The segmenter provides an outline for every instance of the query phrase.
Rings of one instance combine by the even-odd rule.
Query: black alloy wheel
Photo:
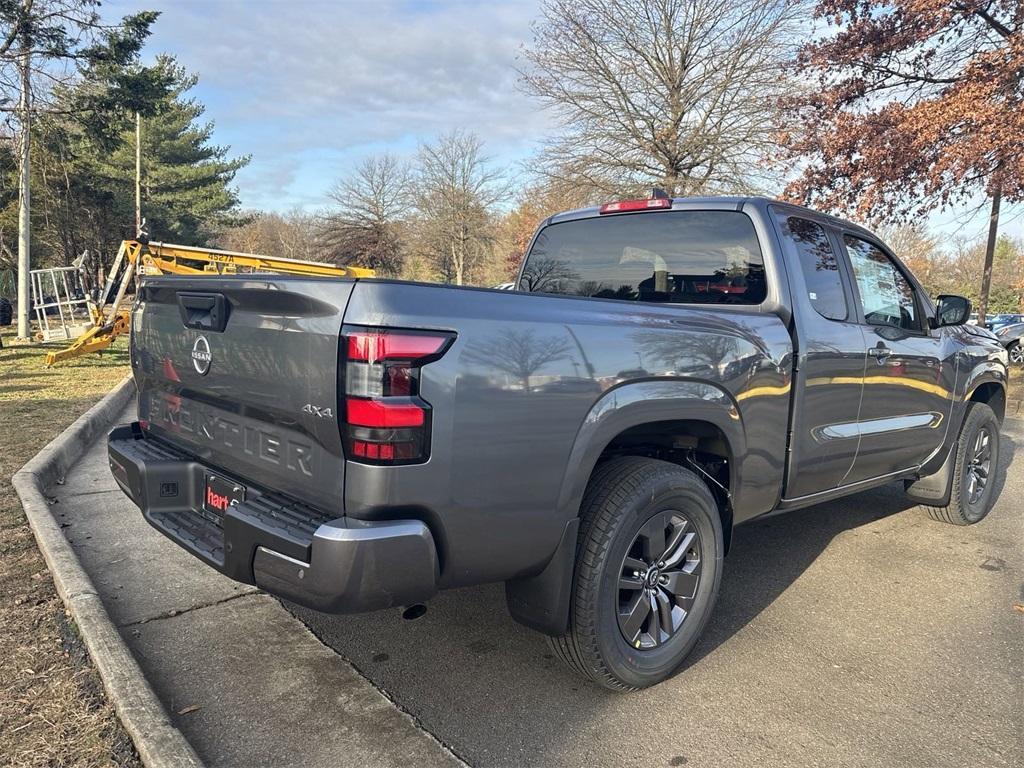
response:
[[[984,494],[991,473],[992,453],[992,445],[994,440],[999,438],[992,436],[990,425],[984,423],[978,430],[972,446],[969,461],[967,466],[966,491],[968,503],[972,505],[977,504]]]
[[[657,512],[637,533],[622,563],[618,597],[618,625],[627,643],[638,649],[654,648],[669,640],[681,627],[692,609],[701,575],[701,545],[699,533],[683,513],[675,510]]]
[[[612,691],[638,690],[662,682],[677,672],[698,641],[710,617],[721,582],[724,535],[719,505],[707,484],[691,470],[672,463],[640,456],[625,456],[608,459],[596,466],[582,500],[576,563],[573,577],[568,632],[548,639],[553,652],[577,672]]]
[[[953,454],[950,458],[952,465],[948,499],[943,506],[922,505],[923,509],[935,520],[960,525],[974,524],[986,517],[996,502],[1005,468],[1000,465],[1000,422],[993,410],[985,403],[971,402],[968,407]]]

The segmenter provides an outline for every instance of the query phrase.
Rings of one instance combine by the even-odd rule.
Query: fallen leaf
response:
[[[179,715],[183,715],[190,714],[197,711],[202,708],[198,705],[191,705],[177,711]]]
[[[1018,612],[1023,613],[1024,613],[1024,603],[1019,603],[1019,602],[1013,604],[1013,609]]]

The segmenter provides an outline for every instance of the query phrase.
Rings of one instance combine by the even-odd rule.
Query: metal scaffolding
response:
[[[82,267],[86,254],[82,253],[72,266],[47,268],[31,270],[30,277],[32,307],[37,325],[37,337],[44,341],[67,340],[75,338],[92,325],[88,294],[83,280]]]

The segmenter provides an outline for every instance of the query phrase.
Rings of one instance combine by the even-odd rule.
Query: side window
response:
[[[844,235],[844,240],[849,256],[853,274],[860,296],[866,322],[872,325],[890,326],[910,331],[920,331],[922,327],[920,314],[912,286],[887,255],[874,244],[851,235]]]
[[[802,270],[810,303],[821,316],[831,320],[845,320],[849,315],[840,275],[838,260],[825,231],[819,224],[805,219],[790,216],[784,219],[783,232],[792,242],[795,247],[795,254]]]

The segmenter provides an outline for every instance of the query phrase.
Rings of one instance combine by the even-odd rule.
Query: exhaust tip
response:
[[[413,621],[418,619],[425,615],[427,611],[427,605],[420,603],[404,607],[401,611],[401,615],[404,620]]]

